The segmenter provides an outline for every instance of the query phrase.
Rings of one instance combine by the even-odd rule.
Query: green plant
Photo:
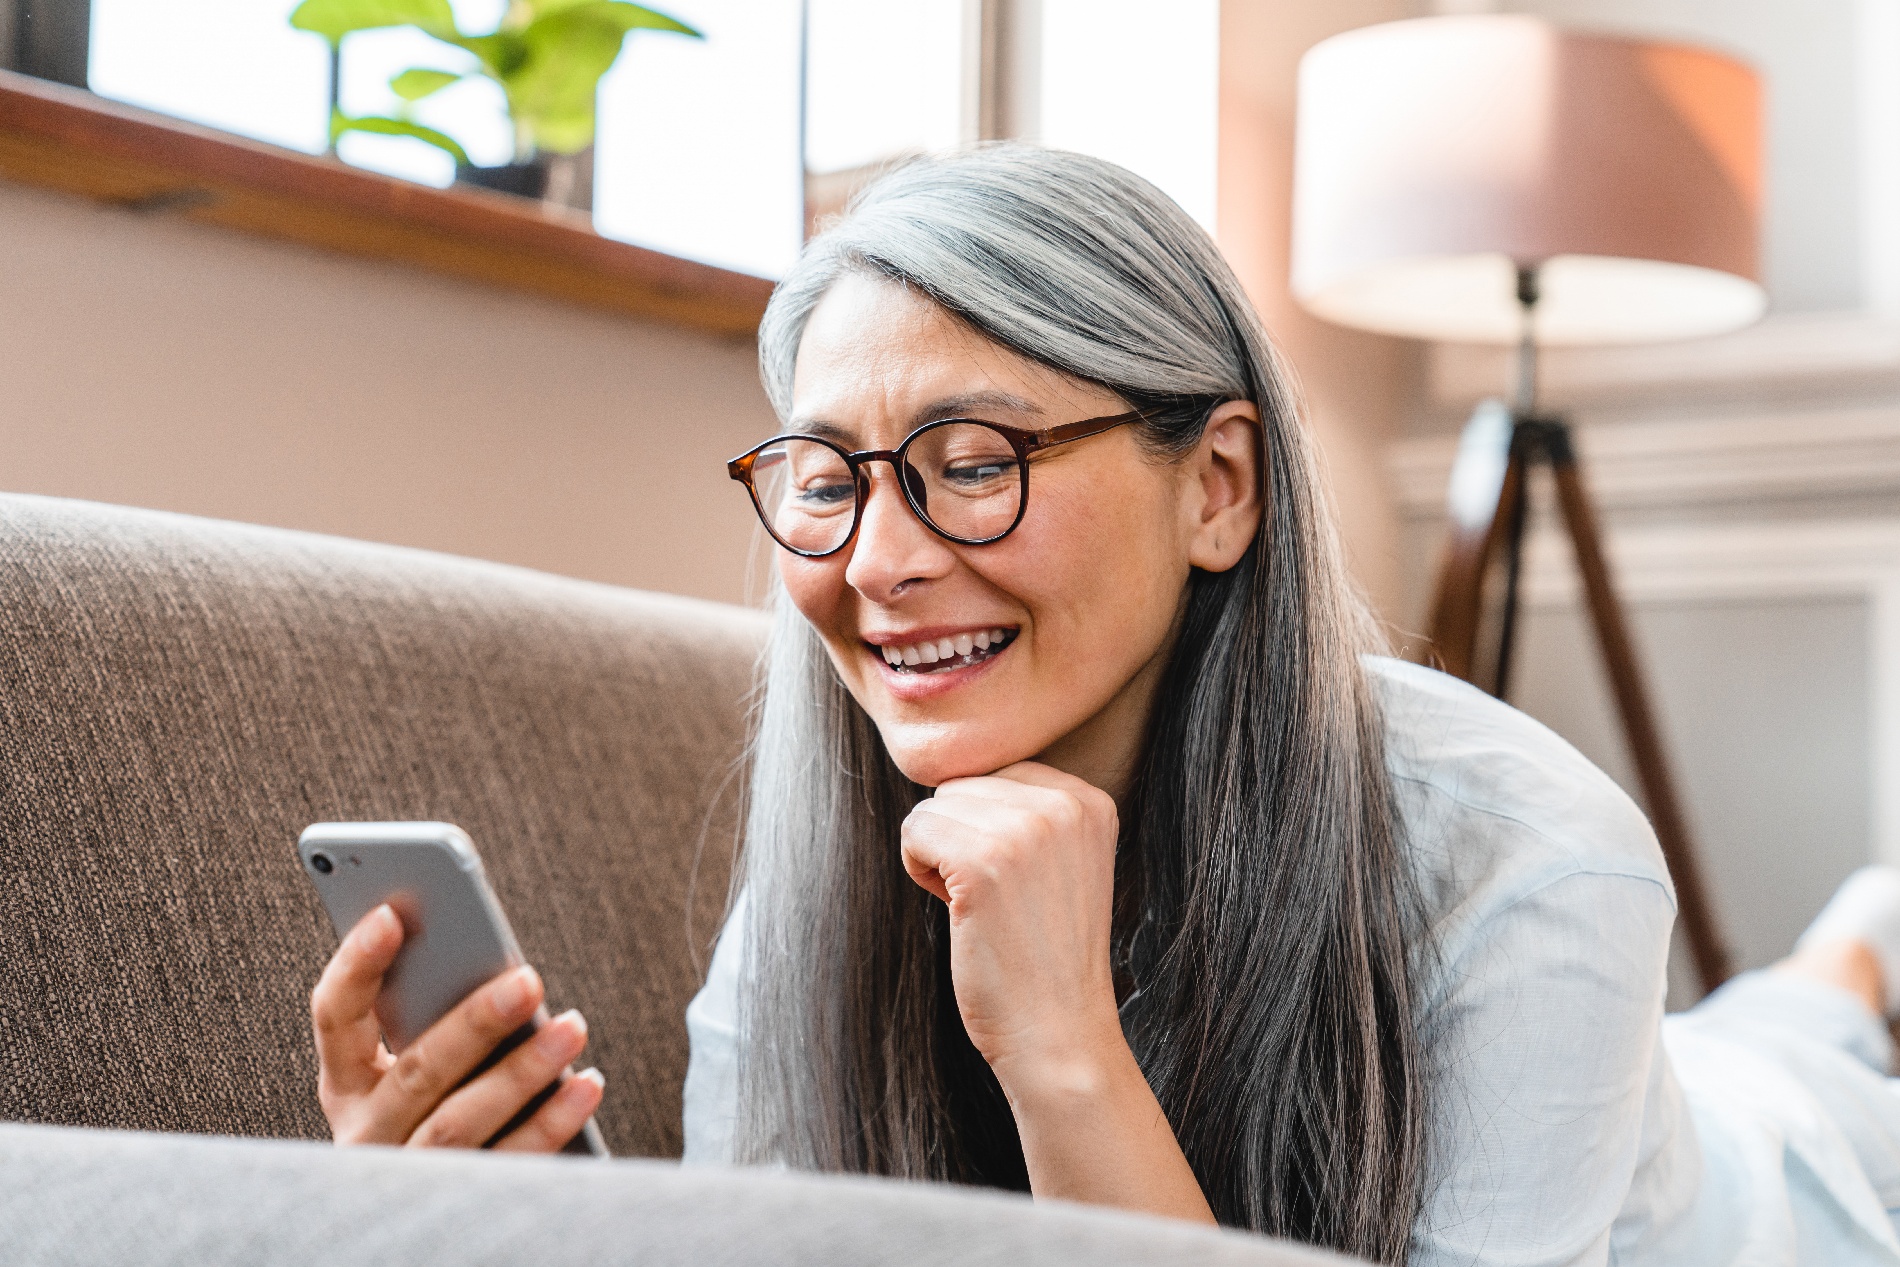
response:
[[[630,32],[645,29],[704,38],[699,31],[664,14],[624,0],[512,0],[496,31],[470,36],[459,31],[448,0],[305,0],[291,13],[291,26],[324,37],[332,51],[331,142],[351,131],[413,137],[444,150],[466,165],[468,155],[454,139],[407,116],[412,105],[467,77],[484,76],[499,84],[506,98],[515,134],[515,162],[529,161],[540,150],[562,155],[577,153],[591,144],[595,136],[598,83],[617,59]],[[406,104],[393,116],[348,116],[341,111],[335,89],[343,39],[356,31],[410,26],[476,57],[477,68],[466,73],[416,67],[394,76],[389,87]]]

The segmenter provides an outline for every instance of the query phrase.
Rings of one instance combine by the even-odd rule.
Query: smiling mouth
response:
[[[1016,639],[1018,630],[1003,628],[993,628],[905,646],[880,646],[869,644],[894,672],[909,674],[941,673],[983,662],[996,656]]]

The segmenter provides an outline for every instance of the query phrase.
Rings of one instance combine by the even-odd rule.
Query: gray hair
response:
[[[1378,641],[1343,567],[1317,467],[1277,356],[1241,287],[1209,236],[1153,185],[1101,159],[1010,144],[913,161],[882,178],[808,247],[773,297],[760,329],[761,374],[777,410],[788,416],[798,345],[813,308],[841,275],[863,272],[911,287],[1001,346],[1154,411],[1141,435],[1160,461],[1192,449],[1216,404],[1251,400],[1263,417],[1265,522],[1242,562],[1226,572],[1193,574],[1185,622],[1160,692],[1118,847],[1114,946],[1125,1033],[1220,1221],[1394,1262],[1403,1260],[1421,1203],[1426,1085],[1415,1007],[1419,918],[1383,760],[1383,730],[1359,657]],[[742,1015],[740,1156],[816,1169],[1028,1187],[1020,1143],[1001,1089],[962,1029],[949,976],[947,915],[898,865],[898,828],[925,791],[905,779],[834,671],[815,633],[781,596],[758,721],[742,873],[749,909]]]

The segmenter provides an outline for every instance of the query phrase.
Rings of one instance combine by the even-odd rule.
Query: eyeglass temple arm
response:
[[[1148,415],[1147,411],[1137,410],[1123,414],[1087,419],[1034,433],[1037,447],[1045,447],[1087,438],[1119,426],[1145,419]]]

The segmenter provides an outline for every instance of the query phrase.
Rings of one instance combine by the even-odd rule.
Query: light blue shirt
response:
[[[1429,1183],[1410,1261],[1418,1267],[1565,1267],[1576,1265],[1900,1264],[1900,1244],[1862,1155],[1900,1136],[1900,1098],[1869,1070],[1833,1049],[1796,1054],[1748,1039],[1737,1024],[1663,1018],[1666,960],[1676,903],[1651,827],[1627,795],[1565,742],[1530,718],[1445,675],[1392,660],[1367,660],[1385,714],[1390,774],[1429,923],[1434,958],[1423,975],[1422,1023],[1435,1068]],[[716,1163],[730,1158],[736,1097],[738,991],[745,905],[742,900],[723,931],[705,987],[687,1010],[692,1052],[685,1094],[686,1161]],[[1889,1117],[1850,1139],[1814,1079],[1855,1087],[1862,1112]],[[1844,995],[1815,1006],[1859,1008]],[[1894,1189],[1900,1192],[1900,1147],[1894,1148]]]

